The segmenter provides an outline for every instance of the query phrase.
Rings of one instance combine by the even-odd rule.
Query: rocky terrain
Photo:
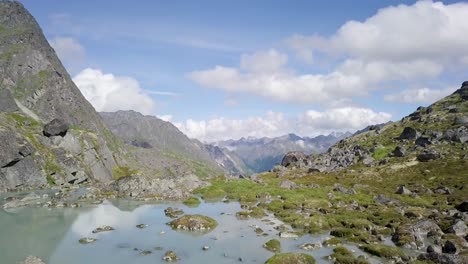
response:
[[[280,163],[285,154],[291,151],[300,151],[308,154],[325,152],[329,147],[338,141],[351,135],[350,133],[343,133],[341,134],[331,134],[326,136],[322,135],[313,138],[305,137],[300,137],[294,134],[290,134],[274,138],[242,138],[238,140],[230,140],[222,141],[207,145],[208,150],[216,160],[224,160],[225,167],[230,168],[234,175],[239,174],[248,175],[255,173],[267,171],[271,169],[276,165]]]
[[[301,152],[291,152],[284,156],[280,166],[275,167],[271,172],[256,174],[245,180],[220,179],[212,180],[212,185],[195,191],[207,200],[222,197],[239,201],[246,210],[238,213],[243,217],[262,218],[266,210],[296,229],[296,236],[302,233],[317,234],[328,232],[332,237],[322,243],[327,246],[345,243],[356,243],[361,250],[380,258],[382,262],[395,263],[468,263],[468,214],[467,210],[468,166],[468,82],[464,82],[457,91],[427,107],[420,107],[408,116],[397,122],[370,127],[351,137],[341,140],[324,153],[308,155]],[[335,263],[369,263],[364,257],[355,255],[346,248],[337,246],[329,259]],[[294,255],[283,255],[287,260]]]
[[[67,183],[73,184],[88,181],[108,182],[112,180],[112,169],[119,164],[122,152],[117,140],[110,132],[92,106],[82,95],[75,85],[45,38],[35,19],[18,2],[2,1],[0,5],[0,141],[2,151],[0,155],[0,189],[11,189],[21,187],[39,187],[49,185]]]

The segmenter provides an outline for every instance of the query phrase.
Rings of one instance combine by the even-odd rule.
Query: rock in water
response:
[[[23,260],[20,264],[45,264],[45,262],[41,259],[35,256],[28,256],[27,258]]]
[[[88,244],[93,243],[98,240],[94,238],[84,237],[86,238],[83,238],[79,239],[79,243],[82,244]]]
[[[54,136],[60,136],[64,137],[69,129],[69,125],[62,119],[56,119],[58,118],[54,119],[50,122],[45,125],[44,128],[43,132],[45,136],[49,137]]]
[[[282,254],[277,254],[272,257],[265,262],[265,264],[315,264],[315,259],[310,255],[302,253],[280,253]]]
[[[214,229],[217,225],[217,222],[213,219],[209,217],[201,215],[185,215],[181,217],[168,223],[168,225],[172,227],[173,229],[177,229],[191,231],[206,231]]]
[[[168,251],[164,254],[163,259],[164,261],[169,262],[174,262],[179,260],[180,259],[174,251]]]
[[[113,227],[109,226],[103,226],[99,227],[93,230],[92,233],[97,233],[104,232],[113,231],[114,229]]]

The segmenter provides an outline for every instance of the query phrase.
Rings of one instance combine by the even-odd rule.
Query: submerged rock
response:
[[[270,258],[264,263],[266,264],[315,264],[315,259],[310,255],[302,253],[279,253],[281,254],[277,254]]]
[[[299,236],[298,234],[293,232],[289,232],[285,231],[286,232],[280,232],[279,235],[281,238],[298,238]]]
[[[264,248],[270,251],[275,253],[279,253],[281,250],[281,244],[279,240],[275,239],[271,239],[264,244],[263,245]]]
[[[27,258],[23,260],[20,264],[45,264],[45,262],[41,259],[35,256],[28,256]]]
[[[306,250],[316,250],[321,248],[323,246],[319,243],[307,243],[300,245],[300,248]]]
[[[143,229],[149,226],[146,224],[139,224],[135,226],[140,229]]]
[[[185,215],[181,217],[168,223],[168,225],[175,229],[191,231],[202,231],[211,230],[215,228],[218,224],[217,224],[216,220],[213,219],[207,216],[199,215]]]
[[[180,209],[171,207],[169,207],[165,209],[164,212],[166,216],[172,218],[176,218],[181,215],[184,214],[184,211]]]
[[[97,228],[92,231],[92,233],[97,233],[111,231],[116,230],[113,227],[105,225],[106,226],[102,226]]]
[[[174,262],[179,260],[180,259],[174,251],[168,251],[164,254],[163,259],[164,261],[169,262]]]
[[[87,237],[79,239],[79,243],[82,244],[88,244],[93,243],[98,240],[96,238],[92,238]]]

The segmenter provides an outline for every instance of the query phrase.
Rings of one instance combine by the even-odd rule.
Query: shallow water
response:
[[[174,250],[181,259],[178,263],[239,263],[239,257],[245,263],[262,263],[274,254],[261,247],[265,242],[272,238],[281,240],[282,252],[302,251],[297,247],[304,243],[323,242],[329,235],[304,236],[298,239],[280,239],[276,230],[270,225],[258,219],[238,220],[234,213],[241,211],[239,203],[202,203],[199,207],[190,208],[180,204],[154,204],[148,205],[126,200],[110,201],[94,207],[80,208],[22,208],[6,211],[0,209],[0,264],[16,263],[29,255],[39,256],[49,264],[106,263],[163,263],[162,257],[165,251]],[[206,234],[173,231],[166,223],[172,220],[165,216],[163,210],[169,206],[181,208],[188,214],[201,214],[209,216],[217,220],[220,225],[212,231]],[[319,263],[330,263],[322,258],[330,255],[333,249],[324,247],[318,250],[304,252],[313,255]],[[92,230],[101,225],[109,225],[115,228],[115,231],[92,234]],[[94,243],[83,245],[77,241],[83,237],[93,237],[99,239]],[[269,236],[258,236],[254,230],[254,226],[260,226]],[[354,245],[345,245],[359,254],[363,254]],[[142,223],[150,225],[145,229],[139,229],[135,226]],[[141,255],[142,250],[153,251],[148,255]],[[281,222],[269,216],[278,226]],[[203,251],[202,246],[210,246],[209,250]]]

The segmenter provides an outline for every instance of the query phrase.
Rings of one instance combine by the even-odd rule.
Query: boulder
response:
[[[441,157],[440,155],[437,151],[433,150],[426,150],[421,153],[417,155],[417,160],[421,162],[427,162],[433,160],[439,159]]]
[[[45,262],[41,259],[35,256],[29,256],[21,262],[19,263],[22,264],[45,264]]]
[[[338,183],[334,185],[334,187],[333,191],[335,191],[339,192],[343,194],[349,195],[353,195],[357,193],[356,192],[355,190],[351,188],[349,189],[342,186],[342,185]]]
[[[420,133],[415,129],[411,127],[405,127],[402,133],[400,134],[399,139],[402,140],[414,140],[420,136]]]
[[[455,119],[454,123],[458,125],[468,125],[468,116],[457,116]]]
[[[266,261],[265,264],[315,264],[315,258],[310,255],[302,253],[281,253],[273,256]]]
[[[174,251],[168,251],[164,254],[163,259],[164,261],[169,262],[175,262],[179,260],[180,259]]]
[[[304,162],[307,158],[307,154],[306,156],[303,152],[299,152],[295,151],[297,152],[290,152],[285,155],[282,160],[281,165],[285,167],[287,167],[291,165],[294,165],[299,162]]]
[[[457,220],[454,225],[450,226],[448,230],[449,233],[452,233],[458,236],[465,236],[468,232],[468,228],[464,221],[461,220]]]
[[[395,157],[405,157],[406,155],[406,151],[403,147],[399,146],[395,147],[395,148],[392,153]]]
[[[43,134],[48,137],[55,136],[59,136],[64,137],[69,129],[69,125],[64,121],[66,120],[56,118],[51,121],[45,125],[43,130]]]
[[[464,201],[455,207],[458,210],[462,212],[468,212],[468,200],[466,200]]]
[[[180,209],[171,207],[169,207],[165,209],[164,212],[166,216],[172,218],[176,218],[181,215],[184,214],[184,211]]]
[[[191,231],[203,231],[210,230],[214,229],[217,225],[217,222],[213,219],[209,217],[201,215],[185,215],[181,217],[168,223],[168,225],[175,229]]]
[[[452,193],[452,192],[448,187],[442,186],[437,187],[434,191],[435,193],[448,195]]]
[[[396,194],[409,195],[413,194],[412,193],[411,191],[404,186],[399,186],[397,189]]]
[[[447,240],[444,244],[442,248],[442,252],[444,253],[451,254],[455,254],[457,251],[457,247],[455,243],[450,240]]]
[[[425,147],[432,144],[432,141],[427,137],[420,137],[416,139],[415,144],[422,147]]]
[[[280,188],[291,190],[297,188],[296,182],[295,184],[294,182],[287,180],[283,180],[285,181],[281,181],[279,185]]]

